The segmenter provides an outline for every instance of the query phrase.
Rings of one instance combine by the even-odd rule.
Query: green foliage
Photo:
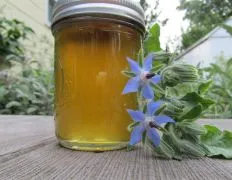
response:
[[[195,92],[191,92],[193,93],[187,93],[183,98],[182,96],[181,100],[186,102],[192,105],[195,105],[200,104],[202,106],[203,110],[207,109],[209,106],[214,104],[215,102],[213,100],[205,98],[206,97],[202,96],[199,94]]]
[[[178,122],[175,124],[169,124],[165,126],[164,134],[162,138],[174,151],[175,155],[170,154],[166,157],[170,158],[171,157],[175,159],[179,159],[185,155],[189,155],[197,157],[206,155],[208,151],[205,147],[201,144],[199,139],[201,135],[205,133],[205,129],[199,125],[194,122],[203,115],[204,111],[215,102],[209,99],[208,99],[194,91],[181,96],[175,96],[170,92],[165,94],[165,96],[160,96],[159,99],[165,101],[166,105],[164,109],[159,114],[164,114],[170,116]],[[168,91],[166,90],[173,87],[174,83],[169,88],[167,83],[166,85],[161,87],[165,87],[164,91]],[[185,83],[185,86],[191,86],[191,83]],[[156,155],[158,153],[155,148]],[[161,152],[163,153],[167,154],[167,152]],[[158,150],[162,151],[162,148]]]
[[[214,81],[210,80],[205,82],[204,82],[201,84],[200,85],[198,88],[198,92],[199,94],[203,94],[207,93],[213,82]]]
[[[186,121],[182,123],[177,123],[177,126],[181,129],[186,133],[192,134],[203,135],[206,133],[205,127],[204,129],[202,126],[201,126],[195,123],[190,122],[186,122]]]
[[[202,107],[199,103],[199,105],[194,106],[189,109],[181,118],[180,116],[180,120],[183,120],[192,121],[200,117],[202,113]]]
[[[184,18],[190,21],[190,26],[187,30],[186,32],[183,32],[182,39],[182,49],[186,49],[198,40],[203,37],[214,28],[222,23],[228,18],[232,15],[232,1],[228,0],[221,1],[217,0],[196,0],[192,1],[186,0],[180,0],[180,6],[177,8],[180,10],[184,10],[185,14]]]
[[[27,36],[32,33],[33,33],[33,30],[27,26],[22,22],[19,21],[15,19],[11,20],[9,20],[3,17],[0,17],[0,66],[2,67],[12,65],[9,63],[13,60],[21,61],[24,60],[24,53],[23,49],[22,40],[24,40],[29,37]]]
[[[179,127],[181,123],[175,125],[171,124],[166,127],[167,133],[163,135],[163,140],[167,142],[174,150],[175,154],[172,158],[176,159],[177,156],[180,160],[183,156],[187,155],[190,156],[199,157],[203,156],[207,153],[206,152],[203,146],[199,143],[199,137],[198,133],[189,132],[188,130],[187,134],[183,129],[179,128]]]
[[[156,115],[166,115],[174,119],[176,122],[175,124],[171,123],[166,124],[165,127],[159,127],[159,129],[162,133],[161,144],[157,147],[148,139],[143,137],[143,142],[151,147],[156,155],[162,157],[179,160],[186,156],[198,157],[207,156],[211,156],[214,154],[223,154],[225,158],[231,158],[230,154],[232,151],[230,148],[232,144],[227,142],[232,142],[232,137],[230,133],[226,131],[226,142],[224,136],[215,143],[210,144],[210,139],[209,130],[207,126],[205,128],[197,124],[197,120],[204,115],[215,102],[212,100],[218,100],[208,96],[208,91],[211,91],[216,81],[214,79],[205,81],[199,78],[199,74],[197,68],[193,66],[184,64],[177,64],[174,62],[171,54],[160,51],[157,52],[155,48],[153,49],[151,48],[154,42],[154,47],[159,43],[159,33],[154,33],[152,32],[144,44],[144,49],[150,48],[149,51],[152,51],[155,60],[153,64],[153,71],[161,75],[161,83],[152,86],[155,93],[155,100],[160,100],[164,102],[164,104],[156,113]],[[138,103],[140,111],[144,111],[147,102],[140,96],[138,96]],[[214,71],[216,70],[231,79],[232,75],[228,75],[220,68],[214,65]],[[140,123],[134,123],[129,127],[130,131]],[[228,71],[232,72],[229,67],[230,63],[226,65]],[[156,24],[153,28],[158,29]],[[212,77],[211,72],[208,79]],[[223,86],[224,91],[227,89]],[[211,147],[215,145],[219,147]]]
[[[123,73],[122,74],[128,77],[135,77],[137,75],[135,73],[125,70],[121,72]]]
[[[53,115],[53,96],[54,92],[53,71],[47,71],[39,69],[35,69],[31,68],[23,71],[21,76],[14,77],[8,77],[8,79],[0,82],[0,89],[1,93],[0,100],[0,114],[8,114],[35,115]]]
[[[168,142],[167,142],[163,139],[162,138],[160,145],[157,147],[156,147],[150,142],[149,141],[149,145],[153,150],[154,148],[154,153],[158,156],[165,158],[167,158],[171,159],[176,156],[175,150],[174,150],[172,146],[170,146]],[[176,159],[178,159],[177,157]]]
[[[161,50],[160,45],[159,36],[160,38],[160,26],[158,24],[154,24],[156,25],[153,25],[149,32],[149,34],[147,38],[146,40],[145,38],[144,47],[145,55],[146,55],[150,52],[154,52],[159,51]]]
[[[207,149],[209,153],[206,155],[210,157],[221,156],[225,158],[230,159],[232,158],[232,132],[226,131],[221,132],[218,128],[211,126],[208,125],[204,127],[207,129],[207,133],[201,136],[201,141]]]
[[[210,90],[204,93],[210,98],[212,98],[216,101],[215,105],[210,108],[205,116],[207,117],[214,118],[232,118],[232,78],[231,80],[232,74],[232,59],[226,59],[222,56],[221,56],[215,61],[217,62],[210,65],[210,66],[201,70],[202,72],[202,78],[211,79],[214,81],[210,82],[209,82],[208,86],[210,86]],[[226,29],[228,33],[232,34],[232,27],[227,25],[222,25],[222,27]]]
[[[214,99],[215,103],[215,105],[210,108],[207,113],[206,116],[212,118],[231,118],[232,116],[232,78],[231,80],[232,74],[232,59],[227,60],[222,57],[224,56],[220,56],[216,63],[210,65],[210,67],[206,68],[203,69],[203,73],[206,79],[212,79],[212,82],[207,82],[210,84],[206,85],[208,84],[205,85],[210,87],[209,91],[205,92],[204,92],[207,97],[211,99]]]
[[[53,79],[53,69],[50,68],[53,61],[51,49],[52,45],[48,42],[47,38],[39,38],[34,34],[32,30],[23,23],[16,20],[9,20],[5,18],[0,18],[0,53],[1,65],[8,65],[0,74],[0,114],[13,114],[36,115],[53,115],[54,84]],[[35,43],[32,39],[35,39],[40,42]]]

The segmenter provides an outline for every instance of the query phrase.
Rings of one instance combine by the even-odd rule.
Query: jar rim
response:
[[[129,27],[133,29],[136,29],[143,37],[144,35],[145,29],[139,25],[139,24],[135,22],[123,21],[118,18],[119,19],[109,17],[109,15],[106,19],[106,17],[96,16],[86,16],[85,15],[78,17],[74,17],[66,19],[65,21],[63,20],[61,20],[52,26],[52,31],[53,35],[63,27],[72,25],[74,23],[78,23],[91,21],[98,22],[103,22],[107,23],[108,22],[123,25]]]
[[[121,17],[127,21],[133,21],[139,24],[144,28],[145,28],[144,16],[144,12],[140,4],[134,0],[60,0],[56,2],[53,12],[52,19],[52,25],[56,24],[59,21],[63,19],[67,19],[70,17],[76,17],[86,15],[94,15],[98,14],[102,16],[112,15],[113,16],[117,17]]]

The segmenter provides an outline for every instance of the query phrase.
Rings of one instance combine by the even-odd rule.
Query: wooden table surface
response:
[[[201,179],[210,180],[223,180],[225,179],[232,180],[232,161],[228,160],[222,160],[206,158],[198,159],[186,159],[182,161],[169,160],[165,160],[153,157],[151,151],[140,148],[131,152],[126,152],[125,150],[99,153],[83,152],[74,151],[62,148],[57,143],[54,133],[53,117],[27,116],[0,116],[0,179],[4,179],[8,180],[15,179],[58,179],[63,180],[67,179],[84,180],[151,180],[190,180],[194,179],[197,180]],[[228,129],[232,130],[232,120],[204,120],[200,123],[214,124],[223,129]]]

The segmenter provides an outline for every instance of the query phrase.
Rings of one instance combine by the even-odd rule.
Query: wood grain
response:
[[[54,130],[53,119],[52,117],[34,116],[0,116],[0,155],[16,151],[22,148],[25,148],[33,146],[49,138],[54,137]]]
[[[54,136],[53,122],[51,117],[32,117],[0,116],[0,163],[0,179],[54,179],[63,180],[67,179],[88,180],[161,180],[222,180],[232,180],[232,165],[231,161],[216,160],[207,158],[197,159],[186,159],[182,161],[166,160],[153,157],[151,150],[145,150],[139,147],[135,150],[131,152],[126,152],[125,150],[99,153],[81,152],[68,150],[59,146]],[[228,120],[226,124],[232,125]],[[208,120],[206,121],[212,123],[213,121]],[[6,142],[9,135],[9,140],[6,144]],[[4,125],[5,129],[2,128]]]

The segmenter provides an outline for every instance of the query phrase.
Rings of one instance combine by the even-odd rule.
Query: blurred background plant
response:
[[[46,37],[41,37],[34,41],[35,37],[34,31],[23,23],[15,19],[11,20],[0,16],[0,65],[1,69],[0,76],[0,114],[18,114],[49,115],[53,115],[53,109],[54,88],[53,77],[53,70],[52,65],[53,61],[52,54],[52,43],[48,41]]]
[[[29,34],[30,34],[34,33],[34,31],[23,23],[15,19],[11,20],[9,20],[4,17],[0,17],[0,67],[1,69],[6,68],[10,66],[12,61],[25,61],[22,41],[28,38]]]
[[[10,76],[0,82],[0,114],[14,114],[27,115],[31,114],[36,115],[52,115],[53,111],[53,93],[54,89],[53,80],[53,71],[50,72],[39,69],[35,69],[31,68],[31,70],[27,69],[23,71],[21,76]]]
[[[209,90],[206,94],[206,96],[212,99],[214,99],[215,103],[213,106],[211,106],[205,115],[205,117],[212,118],[232,118],[232,65],[232,58],[225,58],[222,53],[222,55],[218,57],[217,56],[215,63],[210,63],[212,64],[208,67],[201,69],[201,79],[210,79],[212,80],[210,84],[211,88],[209,88]],[[232,36],[232,27],[228,25],[224,24],[220,25]]]
[[[222,56],[217,59],[216,63],[211,64],[210,67],[209,67],[202,69],[203,74],[205,79],[212,79],[211,87],[207,93],[206,95],[210,98],[214,99],[215,103],[215,105],[211,107],[205,116],[211,118],[232,118],[232,66],[232,59],[227,60]]]

